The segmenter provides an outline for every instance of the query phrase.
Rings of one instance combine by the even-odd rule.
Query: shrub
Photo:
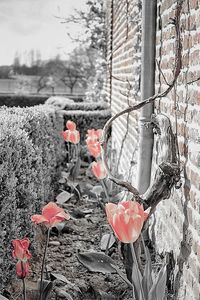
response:
[[[47,95],[37,94],[39,95],[26,95],[8,94],[2,95],[1,93],[0,98],[0,107],[6,105],[4,106],[13,107],[18,107],[16,106],[23,107],[28,107],[37,105],[42,104],[44,104],[47,99],[49,98],[49,99],[54,98],[54,96],[50,97]],[[82,95],[67,95],[68,98],[64,97],[58,96],[58,98],[65,98],[75,102],[84,100]],[[51,103],[46,103],[49,104]]]
[[[85,140],[88,129],[95,128],[93,129],[103,128],[106,122],[111,116],[111,112],[109,107],[107,103],[101,102],[97,103],[83,102],[79,102],[75,103],[71,102],[66,98],[60,97],[50,97],[45,103],[52,103],[59,112],[64,115],[64,121],[66,124],[67,120],[72,120],[77,124],[77,128],[80,132],[82,142]]]
[[[10,108],[4,107],[0,108],[0,205],[0,269],[4,271],[0,275],[0,288],[5,287],[15,271],[12,267],[11,252],[11,240],[15,238],[20,238],[25,236],[32,237],[33,233],[30,220],[33,213],[38,212],[45,201],[52,199],[56,188],[55,182],[62,162],[64,157],[64,144],[60,133],[63,128],[63,120],[56,112],[53,106],[41,105],[29,108]]]
[[[5,94],[7,95],[0,95],[0,106],[4,106],[13,107],[21,106],[20,107],[32,106],[42,104],[47,100],[48,96],[42,95],[14,95],[9,95]]]
[[[80,132],[82,143],[86,138],[87,130],[92,128],[96,129],[103,128],[107,120],[110,118],[111,114],[110,109],[106,109],[102,110],[92,110],[88,111],[78,110],[69,110],[64,112],[64,117],[65,123],[68,119],[72,120],[76,123],[77,127],[77,128]]]

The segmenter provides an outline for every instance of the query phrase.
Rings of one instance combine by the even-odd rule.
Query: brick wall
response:
[[[112,114],[115,114],[127,107],[127,106],[137,102],[140,96],[140,82],[141,60],[141,1],[136,0],[132,1],[124,0],[109,0],[107,3],[107,25],[108,31],[107,66],[107,97],[111,104]],[[135,174],[136,170],[137,151],[138,131],[138,123],[137,125],[138,115],[137,111],[122,116],[115,121],[112,128],[113,136],[113,149],[116,150],[114,153],[116,164],[116,169],[112,171],[123,174],[125,178],[136,178],[131,174]],[[123,168],[124,162],[129,170]]]
[[[181,18],[181,35],[183,46],[182,56],[183,64],[181,73],[175,86],[168,96],[155,102],[155,113],[165,115],[170,119],[174,133],[177,134],[180,157],[182,184],[181,188],[173,190],[171,197],[158,205],[155,216],[152,220],[151,236],[155,238],[155,245],[158,252],[172,252],[176,262],[172,291],[176,294],[174,299],[200,300],[200,190],[200,81],[191,82],[200,76],[200,0],[184,0]],[[112,113],[115,114],[130,104],[137,103],[140,99],[140,87],[141,19],[141,1],[130,0],[124,1],[113,0],[113,9],[111,9],[111,0],[107,2],[108,22],[108,49],[107,56],[108,62],[107,85],[107,95],[111,103]],[[175,49],[175,32],[170,20],[174,17],[177,0],[157,0],[157,24],[156,57],[157,62],[164,74],[165,79],[157,67],[155,75],[156,81],[155,87],[157,92],[165,89],[172,78],[173,74]],[[113,147],[116,151],[116,160],[120,156],[119,171],[123,173],[127,178],[130,173],[133,177],[131,182],[135,183],[137,167],[138,123],[139,113],[132,113],[119,118],[113,125],[112,133],[113,141]],[[154,170],[161,157],[155,147],[152,161]],[[132,172],[129,171],[132,165]]]

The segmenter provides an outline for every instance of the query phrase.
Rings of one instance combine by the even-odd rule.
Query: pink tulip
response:
[[[25,238],[21,240],[18,239],[12,240],[12,244],[14,248],[14,251],[13,249],[12,254],[13,258],[15,258],[21,261],[25,261],[31,258],[31,254],[28,249],[30,242],[28,238]]]
[[[67,129],[66,131],[62,131],[62,135],[64,140],[67,141],[68,139],[68,135],[69,131]]]
[[[33,215],[31,218],[32,221],[37,224],[43,224],[47,227],[49,228],[53,227],[65,219],[68,220],[70,219],[70,215],[67,213],[65,213],[63,209],[56,205],[57,204],[53,202],[49,202],[48,204],[43,207],[42,211],[42,215]]]
[[[69,120],[68,120],[66,124],[66,126],[68,130],[63,131],[62,134],[63,137],[66,142],[70,142],[74,144],[78,144],[80,140],[80,135],[79,131],[76,130],[76,125],[73,121]]]
[[[94,143],[87,144],[88,152],[89,150],[90,155],[96,158],[100,156],[101,152],[101,147],[99,142],[98,141]]]
[[[139,202],[128,200],[130,201],[123,201],[118,204],[118,205],[111,203],[106,204],[106,208],[105,206],[108,221],[112,228],[115,234],[120,241],[124,243],[131,243],[135,242],[138,238],[141,232],[144,222],[147,218],[148,217],[148,213],[144,211],[143,206],[138,203]]]
[[[96,129],[98,130],[92,129],[91,129],[87,131],[88,133],[87,132],[87,137],[86,142],[87,144],[91,142],[99,141],[102,135],[102,129]]]
[[[29,271],[29,265],[28,261],[24,262],[22,261],[18,261],[16,265],[16,273],[18,277],[18,278],[22,279],[26,277],[28,275]]]
[[[14,248],[14,249],[12,252],[12,257],[18,259],[18,262],[16,264],[16,273],[19,278],[22,279],[26,277],[28,275],[29,269],[28,259],[32,258],[31,257],[31,254],[28,249],[30,243],[29,239],[26,238],[21,240],[18,239],[12,240],[12,244]]]
[[[76,125],[73,121],[69,120],[68,120],[66,124],[66,128],[71,131],[77,130],[76,129]]]
[[[96,129],[89,129],[88,132],[86,142],[88,150],[90,154],[91,155],[96,158],[101,155],[101,149],[99,140],[102,134],[102,130],[100,129],[94,130]]]
[[[92,166],[92,170],[94,174],[99,180],[104,179],[107,175],[106,169],[105,168],[102,162],[103,161],[97,161],[99,162],[94,161],[91,165]]]
[[[71,131],[72,130],[67,130],[63,132],[62,133],[63,137],[66,142],[70,142],[74,144],[78,144],[80,140],[80,135],[79,131],[75,130]]]

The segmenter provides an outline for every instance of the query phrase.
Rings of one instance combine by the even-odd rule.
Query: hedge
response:
[[[61,97],[50,97],[45,103],[53,104],[60,113],[63,114],[65,123],[69,119],[74,121],[77,125],[77,129],[81,132],[81,141],[83,142],[86,137],[87,130],[92,128],[96,129],[101,128],[105,125],[106,121],[111,117],[111,112],[108,104],[100,102],[95,103],[87,102],[83,102],[73,103]]]
[[[41,94],[31,95],[9,94],[0,94],[0,106],[17,107],[17,106],[22,107],[28,107],[33,106],[41,104],[44,104],[46,100],[51,96],[49,95],[45,95]],[[68,95],[67,98],[71,99],[74,101],[82,101],[83,97],[83,95]]]
[[[17,107],[17,106],[21,107],[32,106],[42,104],[44,104],[48,97],[47,95],[23,95],[9,94],[11,95],[5,94],[7,95],[0,95],[0,106]]]
[[[0,108],[0,241],[0,289],[3,289],[15,273],[14,261],[11,257],[11,240],[16,238],[33,237],[33,229],[30,218],[33,213],[39,213],[41,207],[45,201],[53,200],[54,192],[56,188],[56,179],[60,171],[60,167],[64,157],[64,144],[60,133],[63,128],[63,120],[57,113],[54,107],[45,105],[41,105],[29,108],[10,108],[4,107]]]

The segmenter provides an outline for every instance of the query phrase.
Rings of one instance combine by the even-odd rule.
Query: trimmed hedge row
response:
[[[7,95],[0,95],[0,106],[16,107],[18,106],[21,107],[32,106],[42,104],[46,103],[45,102],[48,98],[48,96],[44,95],[17,95],[13,94],[9,95],[5,94]]]
[[[92,128],[97,129],[102,129],[107,121],[111,116],[111,114],[110,109],[102,109],[104,110],[90,111],[74,110],[62,111],[64,116],[65,124],[67,120],[71,120],[75,122],[77,124],[77,128],[80,132],[81,136],[81,142],[84,142],[86,138],[87,130]]]
[[[77,128],[80,132],[81,136],[81,142],[85,141],[87,130],[93,128],[95,129],[103,128],[106,122],[111,116],[111,112],[109,107],[107,103],[103,103],[101,102],[97,103],[85,102],[79,102],[75,103],[66,98],[62,97],[51,97],[45,102],[54,106],[64,117],[65,124],[68,119],[73,120],[77,124]]]
[[[36,95],[28,95],[8,94],[0,94],[0,106],[17,107],[17,106],[22,107],[28,107],[37,105],[44,104],[46,100],[51,96],[49,95],[44,95],[40,94]],[[67,98],[79,103],[78,101],[82,101],[83,100],[83,96],[79,95],[68,95]],[[66,97],[59,96],[59,97],[64,98]]]
[[[30,218],[33,213],[39,212],[41,207],[45,201],[53,199],[56,180],[55,180],[59,173],[61,164],[64,158],[64,144],[60,133],[63,129],[63,118],[58,115],[53,106],[41,105],[28,108],[10,108],[4,107],[0,108],[0,242],[0,289],[6,286],[7,282],[11,279],[15,270],[11,256],[11,240],[17,238],[29,237],[33,236],[33,230]]]

